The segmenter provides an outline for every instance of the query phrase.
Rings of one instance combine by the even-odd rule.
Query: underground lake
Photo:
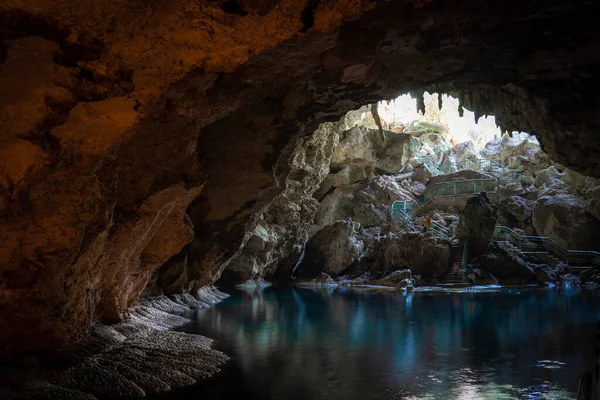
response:
[[[156,398],[165,399],[221,398],[274,399],[575,399],[579,376],[594,363],[595,322],[600,314],[599,296],[596,292],[521,287],[503,288],[493,286],[458,290],[436,290],[411,293],[383,292],[345,288],[309,289],[282,287],[253,291],[229,289],[230,297],[215,306],[197,311],[195,321],[180,329],[214,338],[216,348],[230,355],[232,359],[215,379],[201,385],[172,392]]]

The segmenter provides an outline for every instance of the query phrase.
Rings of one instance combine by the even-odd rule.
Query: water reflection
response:
[[[578,378],[587,365],[593,365],[595,322],[600,310],[596,294],[533,290],[506,290],[493,293],[381,293],[340,289],[324,292],[301,289],[268,288],[263,291],[233,293],[232,297],[215,307],[199,311],[197,323],[188,329],[217,339],[219,348],[234,356],[234,367],[238,369],[234,386],[229,375],[216,381],[220,393],[245,393],[246,398],[279,399],[565,399],[574,397]],[[205,388],[196,388],[194,395],[206,395]]]

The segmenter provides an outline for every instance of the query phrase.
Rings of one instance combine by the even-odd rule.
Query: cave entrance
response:
[[[404,95],[392,100],[364,106],[347,114],[338,123],[325,123],[295,149],[303,158],[325,132],[338,138],[331,148],[327,175],[321,179],[312,197],[318,202],[313,219],[301,228],[306,245],[300,240],[291,256],[277,269],[285,278],[318,279],[331,283],[331,278],[368,276],[377,280],[405,267],[419,276],[423,283],[465,282],[471,245],[458,237],[457,231],[461,215],[471,198],[482,195],[497,212],[490,233],[504,251],[519,254],[526,262],[550,265],[553,269],[567,262],[569,249],[597,250],[597,245],[572,231],[558,226],[569,226],[574,218],[589,229],[600,232],[597,218],[585,204],[590,202],[598,180],[576,173],[553,161],[542,149],[536,137],[524,132],[503,132],[492,116],[479,116],[463,107],[459,99],[446,95],[425,92],[421,96]],[[449,243],[449,247],[440,253],[436,247],[427,243],[429,237]],[[591,250],[583,263],[587,268],[596,261],[598,254]],[[303,171],[317,171],[326,160],[318,159]],[[296,172],[287,176],[293,179],[307,176]],[[389,247],[396,247],[396,256],[389,258]],[[379,253],[371,251],[376,246],[381,246]],[[394,242],[400,236],[402,244]]]

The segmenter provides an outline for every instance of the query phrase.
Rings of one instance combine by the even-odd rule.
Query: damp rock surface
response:
[[[183,315],[193,309],[204,308],[219,301],[228,296],[212,288],[206,288],[196,297],[189,295],[179,295],[172,298],[161,296],[141,301],[139,305],[129,311],[128,319],[114,325],[95,324],[89,336],[81,341],[38,356],[35,368],[23,366],[3,367],[0,379],[0,399],[35,399],[39,398],[58,399],[140,398],[195,384],[220,372],[222,365],[230,359],[223,353],[213,349],[213,340],[200,335],[172,331],[171,329],[187,324],[191,321]]]

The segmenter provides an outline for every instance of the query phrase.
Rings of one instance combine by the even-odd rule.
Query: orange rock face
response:
[[[3,142],[0,148],[2,219],[0,226],[0,317],[2,354],[18,350],[34,350],[56,346],[80,338],[96,320],[119,320],[142,291],[151,272],[193,238],[192,229],[184,220],[186,206],[199,194],[204,178],[197,165],[185,173],[197,177],[189,186],[177,180],[151,190],[132,207],[119,210],[119,200],[128,190],[129,183],[119,180],[119,158],[129,158],[121,151],[135,142],[139,117],[133,99],[122,96],[95,101],[76,100],[77,78],[74,69],[57,66],[52,59],[61,53],[57,46],[41,38],[22,38],[9,43],[8,56],[1,73]],[[51,118],[65,118],[60,124],[46,131],[45,126]],[[60,115],[57,104],[73,106],[67,115]]]

